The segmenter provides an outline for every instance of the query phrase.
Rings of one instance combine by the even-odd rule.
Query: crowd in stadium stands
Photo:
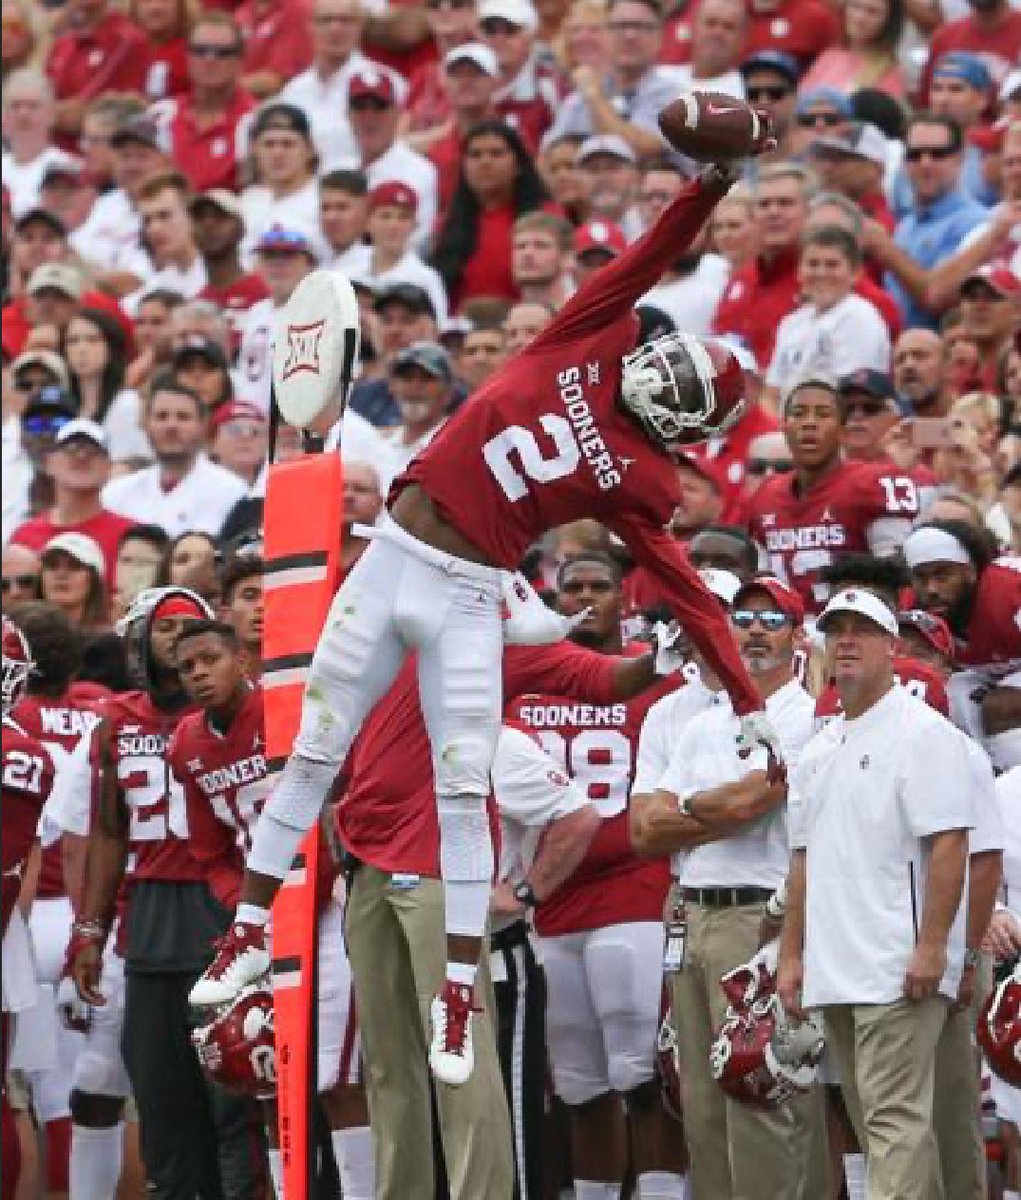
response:
[[[274,322],[300,281],[321,267],[345,274],[359,298],[362,349],[347,411],[325,445],[343,465],[342,572],[357,562],[394,479],[581,288],[643,236],[701,169],[665,142],[656,116],[685,89],[730,93],[771,115],[777,146],[754,160],[637,308],[645,341],[675,329],[728,342],[745,370],[747,405],[738,424],[676,458],[681,502],[669,527],[720,602],[785,748],[788,788],[725,749],[735,719],[719,683],[693,649],[679,674],[645,677],[654,622],[670,618],[650,574],[595,520],[558,528],[530,549],[521,569],[547,603],[567,614],[594,606],[564,647],[506,651],[507,724],[493,778],[503,837],[471,1082],[429,1094],[426,1015],[443,938],[427,745],[403,674],[363,733],[326,817],[329,901],[320,921],[318,1194],[354,1200],[611,1200],[972,1200],[1021,1196],[1021,1090],[983,1060],[974,1041],[981,1007],[1021,956],[1021,2],[1006,0],[205,0],[2,0],[2,611],[26,638],[27,686],[9,716],[6,623],[2,836],[10,841],[25,781],[92,796],[78,826],[44,821],[20,874],[3,875],[33,951],[35,982],[5,967],[4,1197],[242,1200],[283,1195],[273,1110],[205,1078],[191,1042],[187,994],[229,921],[266,771],[261,721],[263,518],[268,466],[307,452],[296,430],[270,428]],[[749,962],[781,913],[789,873],[778,987],[794,1009],[801,981],[797,917],[803,922],[805,999],[826,1011],[827,1051],[819,1083],[760,1109],[721,1091],[709,1054],[728,1008],[719,978]],[[84,900],[123,879],[119,929],[103,924],[94,966],[104,1005],[77,990],[96,929],[75,924]],[[957,889],[943,933],[953,982],[920,956],[941,888]],[[854,708],[847,662],[880,680],[892,660],[897,693]],[[545,801],[524,800],[532,736],[552,759]],[[952,835],[967,829],[968,882],[949,883]],[[375,837],[366,811],[392,782],[395,799]],[[49,751],[38,779],[22,738]],[[913,953],[901,996],[897,938]]]

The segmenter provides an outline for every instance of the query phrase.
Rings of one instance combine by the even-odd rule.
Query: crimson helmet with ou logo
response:
[[[34,666],[28,641],[20,629],[5,615],[3,619],[2,692],[2,711],[4,716],[8,715],[17,704],[26,690],[29,677]]]
[[[996,987],[986,1002],[977,1025],[977,1037],[992,1071],[1012,1087],[1021,1088],[1021,962],[1011,975]]]
[[[724,976],[720,982],[730,1002],[726,1018],[709,1050],[712,1075],[728,1095],[748,1105],[768,1108],[782,1104],[809,1090],[816,1081],[818,1064],[822,1056],[824,1041],[821,1023],[812,1015],[799,1023],[788,1018],[775,992],[777,943],[772,941],[747,963]]]
[[[276,1092],[273,994],[268,982],[258,981],[244,989],[231,1001],[218,1009],[212,1020],[192,1031],[191,1038],[203,1069],[210,1078],[230,1091],[261,1099],[271,1098]]]

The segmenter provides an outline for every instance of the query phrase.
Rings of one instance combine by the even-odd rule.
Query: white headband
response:
[[[945,531],[930,527],[922,527],[909,535],[902,545],[902,552],[909,569],[913,570],[918,566],[936,562],[946,562],[972,566],[972,560],[963,544],[953,535]]]

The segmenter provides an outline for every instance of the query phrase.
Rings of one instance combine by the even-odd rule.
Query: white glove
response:
[[[783,762],[783,755],[779,739],[771,721],[764,711],[759,710],[745,715],[740,719],[740,731],[737,738],[738,755],[745,757],[760,744],[779,763]]]
[[[57,988],[55,1000],[58,1012],[62,1023],[66,1028],[80,1032],[85,1032],[90,1028],[92,1017],[92,1007],[80,997],[74,980],[69,975],[63,975],[59,981]]]
[[[505,643],[513,645],[541,645],[552,644],[564,639],[591,611],[589,607],[570,618],[556,612],[546,605],[521,573],[501,572],[502,593],[505,608],[503,631]]]
[[[675,620],[668,623],[657,621],[652,630],[655,648],[654,671],[657,676],[667,676],[683,669],[686,663],[685,651],[687,646],[681,626]]]

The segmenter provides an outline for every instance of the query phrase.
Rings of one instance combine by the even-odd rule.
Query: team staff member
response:
[[[928,1200],[943,1193],[939,1157],[932,1123],[936,1050],[966,962],[964,889],[969,831],[974,823],[974,778],[961,732],[895,685],[893,665],[899,629],[895,613],[871,592],[849,588],[835,595],[819,618],[844,714],[815,734],[792,773],[789,802],[792,858],[778,973],[779,998],[795,1019],[806,1009],[821,1009],[847,1108],[866,1157],[868,1200]]]
[[[654,792],[632,797],[632,830],[637,849],[648,854],[674,853],[673,871],[682,889],[688,930],[683,960],[667,964],[673,968],[673,1010],[680,1055],[684,1120],[694,1194],[721,1200],[753,1200],[764,1195],[779,1200],[810,1200],[819,1193],[809,1171],[813,1134],[822,1135],[818,1094],[772,1110],[756,1110],[727,1098],[711,1076],[709,1051],[716,1031],[725,1019],[727,1000],[719,984],[721,976],[746,962],[756,952],[766,900],[784,877],[788,866],[784,775],[760,751],[745,761],[739,758],[732,733],[738,723],[732,707],[723,699],[690,720],[677,742],[670,763]],[[793,662],[805,610],[795,592],[774,577],[761,577],[747,581],[734,596],[729,619],[741,656],[765,701],[766,710],[780,736],[785,762],[794,763],[813,732],[813,699],[794,677]]]

